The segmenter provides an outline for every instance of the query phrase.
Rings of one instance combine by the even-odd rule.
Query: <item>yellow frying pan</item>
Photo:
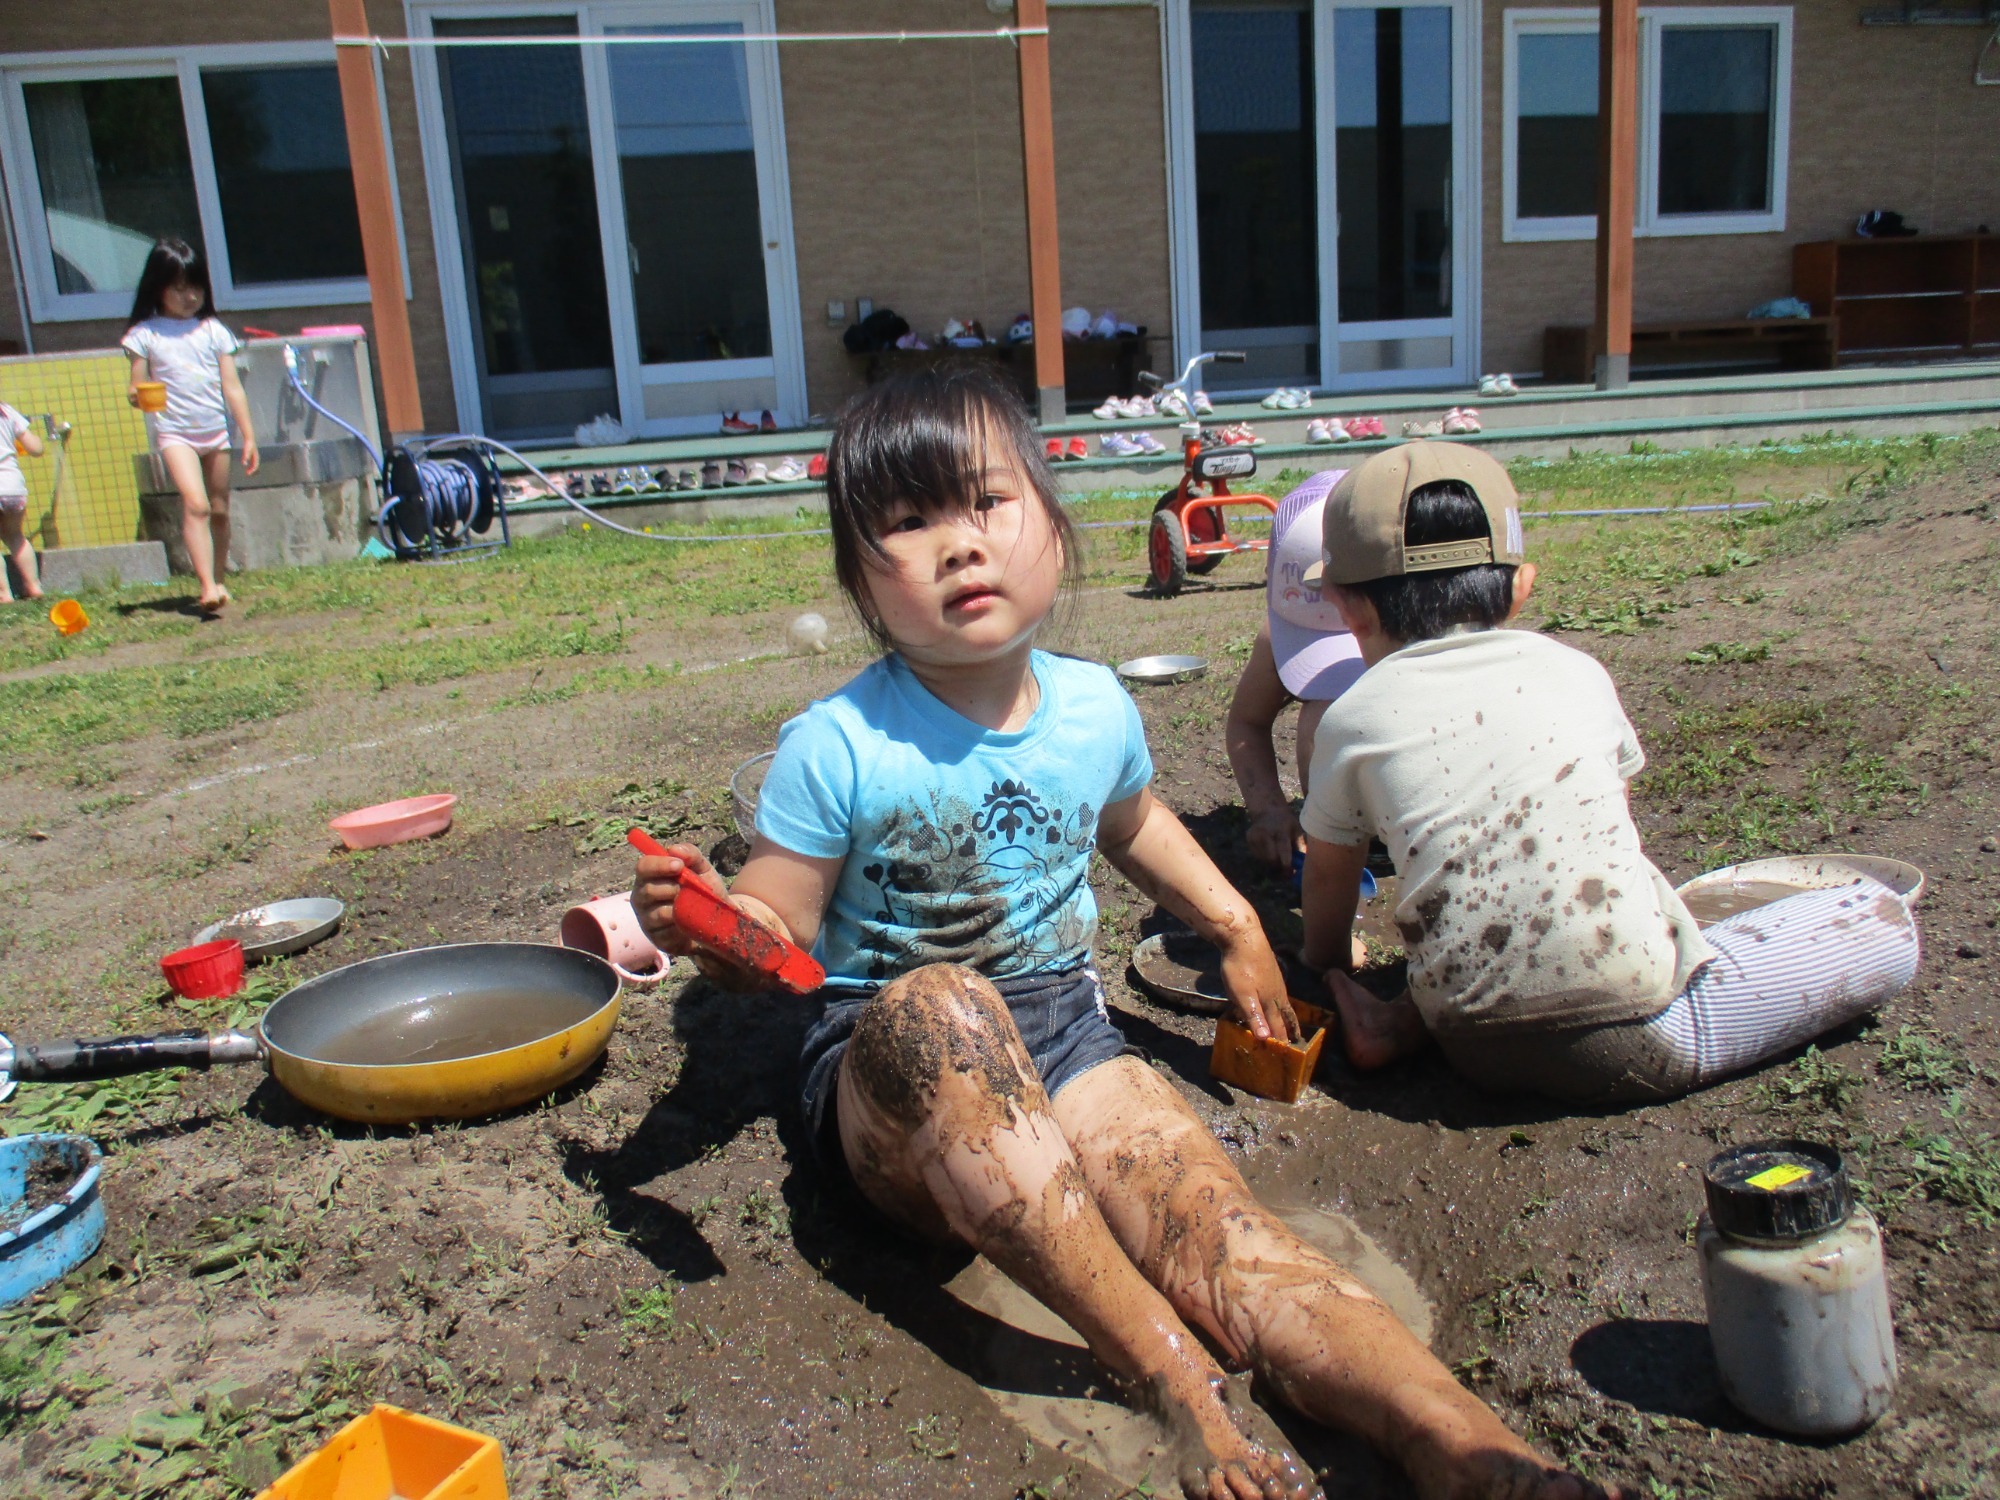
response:
[[[339,1118],[374,1125],[483,1117],[539,1098],[580,1075],[605,1049],[620,1012],[620,978],[605,961],[573,948],[521,943],[479,943],[435,947],[368,959],[312,979],[272,1003],[254,1030],[16,1044],[0,1035],[0,1099],[12,1089],[11,1079],[57,1082],[117,1076],[167,1067],[262,1061],[279,1084],[304,1104]]]

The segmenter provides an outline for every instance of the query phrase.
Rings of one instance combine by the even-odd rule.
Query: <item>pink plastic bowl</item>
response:
[[[238,992],[244,984],[245,962],[241,941],[233,939],[221,939],[179,950],[161,958],[161,969],[168,983],[177,995],[191,999],[227,997]]]
[[[350,850],[370,848],[433,836],[450,828],[457,799],[456,794],[434,794],[400,800],[361,809],[331,820],[329,826]]]

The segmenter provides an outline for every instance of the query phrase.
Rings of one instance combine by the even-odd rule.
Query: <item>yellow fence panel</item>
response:
[[[26,530],[40,548],[123,543],[141,539],[139,497],[134,460],[150,449],[144,416],[127,403],[130,358],[115,350],[0,359],[0,398],[33,420],[48,446],[44,457],[20,459],[31,490]],[[72,426],[66,443],[49,440],[39,418],[46,413]]]

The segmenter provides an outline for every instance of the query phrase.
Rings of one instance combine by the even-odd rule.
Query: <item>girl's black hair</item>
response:
[[[161,314],[161,297],[168,287],[185,282],[201,292],[201,307],[195,315],[198,319],[216,316],[209,270],[201,252],[182,239],[167,237],[156,241],[149,252],[138,286],[127,329]]]
[[[926,519],[969,509],[982,491],[990,437],[1006,445],[1048,517],[1063,558],[1064,592],[1073,595],[1082,573],[1081,551],[1040,437],[1017,390],[980,364],[960,362],[893,376],[871,386],[848,402],[837,423],[828,451],[827,492],[837,582],[867,629],[885,649],[890,644],[869,604],[865,570],[888,565],[881,537],[888,516],[905,502]]]
[[[1457,626],[1492,628],[1505,622],[1512,608],[1514,565],[1487,563],[1462,568],[1420,572],[1368,581],[1350,586],[1374,605],[1384,634],[1405,643],[1441,637]],[[1405,543],[1411,546],[1491,536],[1489,519],[1476,493],[1460,480],[1444,480],[1425,485],[1410,493],[1405,516]]]

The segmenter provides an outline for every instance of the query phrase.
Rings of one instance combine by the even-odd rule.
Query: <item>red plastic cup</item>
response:
[[[245,963],[242,942],[234,939],[220,939],[170,953],[160,961],[163,975],[176,994],[189,999],[226,998],[241,990],[244,983]]]

